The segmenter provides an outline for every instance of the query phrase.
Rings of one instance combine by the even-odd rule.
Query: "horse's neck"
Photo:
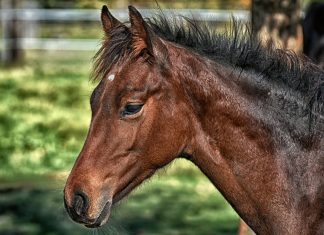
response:
[[[244,101],[235,96],[221,80],[219,73],[217,78],[214,79],[217,84],[211,85],[213,89],[205,92],[204,89],[190,89],[196,95],[194,104],[198,104],[198,109],[197,113],[198,119],[194,126],[195,134],[192,145],[191,159],[207,176],[217,188],[239,213],[242,218],[251,225],[255,230],[265,234],[269,232],[268,227],[274,220],[275,208],[271,208],[271,202],[277,199],[276,183],[274,178],[278,173],[275,159],[271,154],[271,142],[268,138],[266,131],[251,119],[249,119],[247,113],[243,111]],[[198,94],[203,91],[206,94]],[[268,204],[268,208],[263,207]],[[267,175],[263,174],[267,171]]]
[[[227,76],[234,76],[226,68],[218,69],[219,73],[215,74],[215,66],[221,66],[206,62],[195,56],[191,57],[184,52],[183,64],[179,64],[177,70],[181,72],[177,76],[181,81],[186,91],[191,97],[192,107],[196,110],[193,125],[194,137],[188,151],[190,158],[207,176],[244,219],[258,232],[264,234],[272,233],[285,234],[291,234],[299,228],[300,215],[296,210],[289,187],[289,180],[286,176],[284,165],[277,153],[269,130],[258,120],[249,114],[250,105],[244,97],[238,95],[238,91]]]

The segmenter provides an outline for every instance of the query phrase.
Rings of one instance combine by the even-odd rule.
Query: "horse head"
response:
[[[85,143],[68,178],[64,192],[65,206],[72,219],[89,227],[97,227],[103,225],[108,219],[112,205],[121,199],[144,180],[148,178],[158,169],[164,166],[183,153],[188,140],[186,137],[190,129],[188,119],[179,118],[188,115],[188,107],[183,103],[184,96],[170,77],[172,75],[168,70],[170,63],[164,54],[165,46],[162,41],[152,32],[138,11],[134,7],[129,7],[130,26],[125,25],[112,16],[105,5],[101,14],[102,24],[106,39],[99,53],[95,70],[100,78],[100,83],[93,91],[90,101],[92,113],[91,123]]]

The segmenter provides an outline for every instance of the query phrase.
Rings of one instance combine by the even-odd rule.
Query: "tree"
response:
[[[260,38],[262,43],[268,43],[269,41],[273,42],[275,46],[286,49],[291,49],[298,53],[302,51],[303,34],[302,30],[301,21],[301,0],[252,0],[252,10],[251,14],[252,18],[252,30],[253,34]]]

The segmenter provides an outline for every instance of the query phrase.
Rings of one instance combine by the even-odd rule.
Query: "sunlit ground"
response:
[[[76,224],[70,220],[64,211],[62,198],[64,181],[84,141],[90,118],[89,97],[95,84],[88,81],[93,53],[85,52],[39,52],[27,52],[25,65],[11,68],[0,68],[0,234],[13,235],[24,234],[28,235],[95,234],[164,234],[168,235],[177,234],[195,235],[212,234],[236,234],[239,221],[238,216],[200,171],[189,163],[182,160],[176,162],[166,170],[162,171],[138,189],[113,210],[112,217],[108,224],[104,228],[96,230],[90,230]]]

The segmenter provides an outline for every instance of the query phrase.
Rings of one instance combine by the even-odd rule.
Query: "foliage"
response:
[[[310,3],[315,2],[324,3],[324,0],[302,0],[302,5],[305,7],[307,7]]]
[[[103,35],[101,29],[101,25],[99,21],[97,22],[69,22],[69,24],[64,24],[56,22],[52,23],[47,22],[39,24],[39,36],[42,38],[57,38],[80,39],[98,39],[103,37]],[[99,44],[99,39],[98,42]]]

